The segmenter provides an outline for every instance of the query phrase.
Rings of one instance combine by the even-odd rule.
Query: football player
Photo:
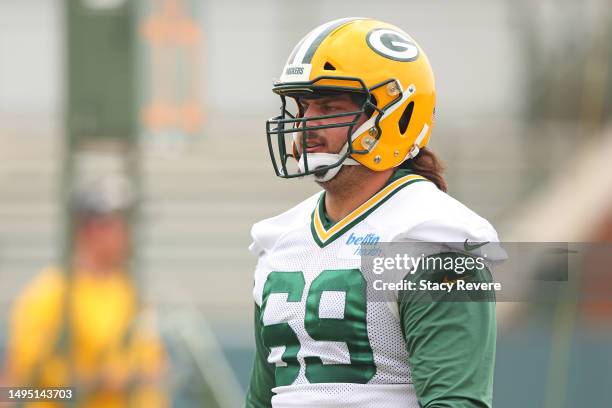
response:
[[[433,73],[425,53],[409,35],[394,25],[368,18],[346,18],[325,23],[304,36],[292,51],[273,91],[281,97],[281,114],[267,121],[268,146],[275,172],[281,178],[311,177],[323,190],[278,216],[254,224],[250,250],[258,257],[254,282],[256,355],[246,400],[246,407],[429,407],[491,407],[496,332],[495,301],[418,301],[400,291],[392,303],[372,299],[371,273],[362,269],[360,249],[368,244],[387,242],[465,242],[465,252],[499,239],[491,224],[448,195],[439,160],[427,147],[435,114],[435,90]],[[469,281],[490,282],[488,267],[472,267],[459,278]],[[451,282],[458,278],[439,271],[438,282]]]

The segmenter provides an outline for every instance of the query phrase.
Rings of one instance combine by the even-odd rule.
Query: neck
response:
[[[345,217],[383,188],[393,173],[393,169],[380,172],[373,171],[363,166],[344,166],[341,170],[332,180],[319,184],[326,190],[325,199],[325,207],[328,217],[335,222]]]

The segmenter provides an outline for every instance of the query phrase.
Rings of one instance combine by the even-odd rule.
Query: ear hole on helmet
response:
[[[326,62],[324,66],[324,70],[335,71],[336,69],[330,62]]]
[[[406,107],[398,123],[399,127],[399,130],[402,135],[405,134],[411,118],[414,106],[414,102],[412,100]]]

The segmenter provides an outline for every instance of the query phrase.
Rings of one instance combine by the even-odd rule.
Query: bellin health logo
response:
[[[364,236],[357,236],[353,233],[351,233],[351,234],[346,242],[347,245],[358,245],[356,246],[363,244],[374,244],[379,242],[380,238],[379,236],[375,234],[369,233]]]
[[[382,253],[380,246],[376,245],[380,240],[379,236],[373,233],[369,233],[364,236],[359,236],[352,233],[351,234],[345,243],[345,245],[352,245],[357,248],[354,249],[353,255],[360,256],[380,256]]]

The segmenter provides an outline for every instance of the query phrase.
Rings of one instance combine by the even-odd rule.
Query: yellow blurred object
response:
[[[12,310],[7,360],[7,375],[10,385],[40,387],[63,386],[74,386],[80,406],[93,407],[114,407],[135,406],[160,407],[169,405],[165,393],[157,384],[166,371],[166,358],[164,348],[151,321],[135,321],[137,312],[135,290],[127,276],[121,271],[99,275],[77,270],[69,287],[71,296],[67,303],[64,297],[67,287],[65,278],[60,270],[49,268],[39,275],[17,300]],[[34,403],[36,407],[57,406]],[[66,324],[67,315],[71,317],[70,326]],[[70,308],[70,313],[64,313],[67,304]]]

